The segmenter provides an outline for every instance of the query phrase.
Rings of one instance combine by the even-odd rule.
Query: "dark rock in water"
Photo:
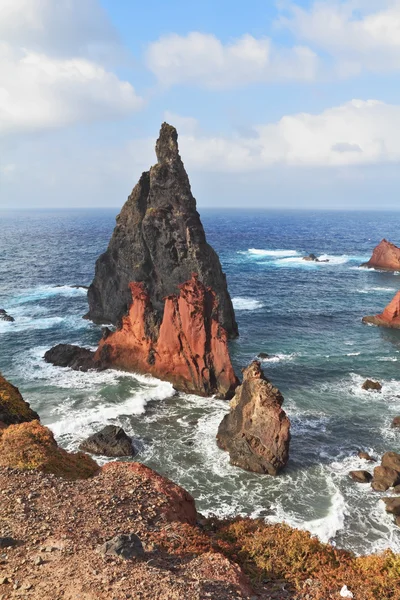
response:
[[[79,449],[85,452],[97,455],[101,455],[110,457],[131,456],[135,455],[135,451],[132,444],[132,440],[121,427],[109,425],[105,427],[99,432],[92,435],[80,444]]]
[[[400,516],[400,499],[399,497],[391,498],[387,497],[389,498],[382,498],[382,501],[385,503],[387,512],[395,515],[396,516]]]
[[[0,320],[2,320],[8,322],[13,322],[16,320],[10,315],[9,315],[5,309],[0,309]]]
[[[261,360],[264,360],[270,358],[270,357],[267,353],[261,352],[260,352],[257,357],[258,358]]]
[[[0,429],[2,429],[1,425],[6,426],[24,423],[36,420],[39,420],[39,415],[31,409],[29,404],[24,400],[17,387],[14,386],[10,383],[0,374]]]
[[[91,350],[74,345],[66,344],[59,344],[47,351],[44,356],[45,361],[56,366],[65,367],[69,367],[75,370],[86,371],[93,369],[101,370],[102,368],[100,363],[94,361],[94,357],[95,353]]]
[[[394,469],[383,465],[375,467],[373,479],[371,484],[372,488],[376,491],[385,491],[390,488],[400,484],[400,473]]]
[[[396,416],[392,421],[391,426],[393,428],[400,428],[400,416]]]
[[[89,311],[87,317],[97,323],[119,325],[123,316],[127,314],[132,301],[132,294],[129,286],[130,282],[143,283],[154,311],[154,326],[161,322],[164,309],[164,298],[179,292],[179,285],[191,279],[192,273],[197,273],[200,281],[207,287],[211,288],[216,295],[218,320],[231,339],[239,335],[231,300],[218,256],[207,242],[202,224],[196,209],[196,202],[192,194],[188,177],[178,151],[177,130],[165,122],[161,128],[160,135],[156,145],[157,163],[147,172],[143,173],[117,218],[117,223],[107,250],[97,261],[94,279],[88,290]]]
[[[376,462],[376,459],[375,459],[368,453],[364,451],[359,451],[358,453],[358,457],[362,459],[366,460],[370,462]]]
[[[329,262],[329,259],[324,259],[322,260],[318,258],[315,254],[312,253],[307,256],[303,257],[303,260],[306,261],[312,262],[325,263]]]
[[[243,372],[243,384],[236,389],[235,395],[232,400],[230,413],[225,416],[218,429],[217,440],[219,447],[229,452],[232,464],[250,471],[275,475],[286,465],[289,457],[290,429],[290,421],[281,407],[284,398],[279,391],[265,376],[258,361],[253,361]]]
[[[351,478],[355,481],[359,483],[370,483],[373,478],[372,474],[367,471],[363,470],[354,470],[356,471],[351,471],[349,474]]]
[[[107,556],[116,556],[128,560],[143,557],[145,553],[141,540],[136,534],[131,534],[127,535],[119,535],[104,543],[99,550],[100,554]]]
[[[393,469],[399,473],[400,473],[400,454],[399,454],[395,452],[388,452],[383,455],[381,463],[383,467],[385,467]]]
[[[382,385],[379,382],[368,379],[363,383],[362,388],[363,389],[369,391],[379,391],[382,389]]]

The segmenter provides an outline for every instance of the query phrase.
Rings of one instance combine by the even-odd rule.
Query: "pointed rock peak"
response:
[[[159,137],[156,143],[156,155],[159,164],[167,163],[171,163],[177,160],[180,160],[178,145],[178,134],[176,128],[165,122],[161,126]]]

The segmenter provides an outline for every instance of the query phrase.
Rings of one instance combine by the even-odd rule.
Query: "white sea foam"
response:
[[[261,301],[251,298],[239,297],[232,298],[233,308],[239,311],[250,311],[258,309],[263,307],[263,303]]]
[[[44,285],[24,290],[19,292],[17,296],[10,301],[10,306],[38,301],[57,295],[67,297],[82,296],[87,294],[87,290],[84,288],[68,286],[67,285],[61,286],[49,286]]]
[[[285,353],[279,353],[260,359],[262,363],[263,362],[270,364],[278,363],[284,361],[292,361],[297,357],[299,356],[299,353],[283,354]]]
[[[90,327],[90,322],[83,319],[79,316],[58,316],[48,317],[38,316],[36,309],[34,314],[27,316],[19,316],[14,311],[13,315],[15,319],[15,322],[0,321],[0,333],[21,332],[32,330],[41,330],[48,329],[62,325],[72,329],[85,329]]]
[[[299,253],[295,250],[277,250],[259,249],[251,248],[246,252],[252,255],[263,257],[268,257],[266,256],[275,257],[284,257],[297,256]]]

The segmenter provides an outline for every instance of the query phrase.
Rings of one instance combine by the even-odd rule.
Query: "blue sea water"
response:
[[[107,423],[119,424],[132,434],[140,451],[137,458],[185,487],[196,499],[200,512],[221,515],[245,514],[288,523],[311,531],[322,539],[362,554],[390,547],[400,552],[400,531],[385,512],[379,494],[350,480],[347,473],[354,468],[372,468],[355,455],[361,447],[379,458],[386,450],[400,450],[400,432],[390,429],[391,418],[400,414],[400,332],[361,325],[362,315],[379,313],[400,287],[400,275],[358,268],[382,237],[400,243],[400,213],[200,211],[208,239],[220,255],[236,311],[241,337],[231,343],[231,354],[237,372],[261,351],[272,357],[262,362],[266,374],[282,391],[292,426],[291,458],[287,470],[277,478],[248,473],[230,465],[228,455],[217,448],[214,435],[229,404],[220,400],[174,394],[170,384],[146,377],[112,371],[101,373],[80,373],[47,365],[42,359],[45,350],[62,341],[95,348],[101,328],[81,318],[87,309],[86,290],[70,287],[77,284],[88,285],[92,280],[96,257],[105,250],[114,225],[116,211],[110,210],[72,211],[0,212],[0,306],[16,318],[14,323],[0,322],[0,371],[19,387],[64,447],[75,450],[83,438]],[[363,392],[361,384],[368,376],[383,382],[382,394]],[[312,252],[329,263],[306,263],[302,256]]]

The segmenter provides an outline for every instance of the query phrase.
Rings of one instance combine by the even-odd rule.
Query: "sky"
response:
[[[121,207],[140,175],[155,162],[154,146],[163,120],[178,128],[180,150],[199,207],[310,209],[399,210],[400,179],[400,0],[203,0],[196,2],[173,0],[0,0],[0,209]]]

